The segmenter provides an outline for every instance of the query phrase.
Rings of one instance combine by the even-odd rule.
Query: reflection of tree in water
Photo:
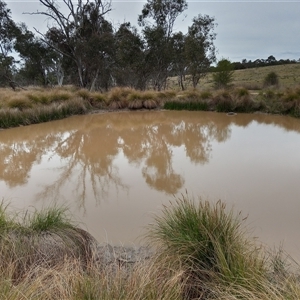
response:
[[[49,198],[58,200],[60,196],[60,192],[70,181],[74,187],[73,193],[80,207],[84,207],[86,199],[91,191],[96,201],[107,197],[111,186],[114,186],[115,189],[122,188],[128,188],[123,184],[118,172],[118,168],[112,164],[115,157],[119,152],[118,145],[118,141],[116,133],[113,129],[101,127],[103,128],[88,130],[86,128],[79,130],[72,130],[59,141],[54,149],[54,153],[58,155],[65,161],[64,165],[60,169],[61,172],[57,180],[53,183],[44,187],[43,193],[38,194],[38,197]]]
[[[9,130],[1,132],[1,138],[4,138],[2,143],[0,138],[0,179],[6,182],[9,187],[15,187],[19,185],[23,185],[27,183],[29,177],[29,173],[31,169],[34,164],[40,164],[42,155],[45,154],[47,148],[52,144],[55,139],[55,137],[51,134],[47,136],[42,140],[38,139],[33,143],[30,139],[26,139],[26,130],[24,138],[20,138],[14,139],[14,133],[17,132],[15,129],[10,131]],[[8,144],[6,141],[7,137],[9,140]]]
[[[41,198],[48,199],[57,200],[63,196],[62,190],[70,183],[73,189],[72,193],[78,201],[80,206],[83,206],[88,193],[92,192],[95,198],[98,199],[105,197],[108,193],[109,188],[112,184],[116,188],[125,188],[118,174],[118,170],[112,163],[119,151],[118,147],[117,136],[111,136],[116,131],[102,127],[100,131],[92,126],[82,123],[78,124],[71,119],[46,124],[41,124],[28,130],[30,127],[19,128],[13,132],[15,134],[9,134],[9,130],[5,132],[1,132],[0,139],[0,153],[1,157],[0,168],[1,180],[3,180],[11,187],[26,184],[33,165],[41,163],[43,154],[49,156],[49,161],[55,156],[60,157],[62,164],[55,170],[59,172],[55,181],[45,185],[41,193],[37,194],[37,199]]]
[[[263,115],[238,115],[230,118],[224,114],[181,112],[153,112],[115,113],[110,114],[75,117],[60,121],[13,129],[0,132],[0,179],[6,182],[9,187],[27,184],[33,164],[40,164],[44,155],[58,156],[62,163],[57,169],[58,175],[56,180],[46,185],[43,191],[37,196],[56,199],[62,194],[61,190],[72,184],[72,193],[82,206],[87,196],[92,194],[95,199],[100,199],[107,196],[111,188],[127,188],[122,182],[118,168],[114,162],[119,153],[123,153],[128,162],[140,168],[146,183],[154,189],[168,193],[176,193],[184,184],[184,177],[174,169],[173,156],[173,150],[180,147],[185,150],[186,155],[193,163],[204,164],[209,161],[214,141],[221,142],[226,141],[230,136],[231,132],[230,125],[246,126],[254,120],[260,123],[268,124],[274,122],[274,117]],[[300,132],[300,124],[298,119],[277,117],[276,125]]]
[[[210,141],[221,132],[228,132],[228,127],[216,129],[214,123],[207,119],[189,118],[184,121],[175,114],[157,113],[140,113],[136,112],[132,114],[111,114],[99,116],[85,116],[83,122],[79,123],[72,119],[35,126],[35,130],[23,132],[23,128],[18,129],[12,137],[2,144],[1,153],[6,163],[0,167],[4,170],[3,177],[5,181],[15,185],[25,184],[33,164],[41,162],[41,158],[44,154],[61,157],[62,165],[55,170],[59,172],[56,180],[44,186],[42,191],[36,197],[57,200],[64,193],[60,192],[71,184],[73,188],[72,193],[82,207],[88,194],[91,190],[95,199],[100,199],[108,195],[110,187],[119,188],[126,188],[118,174],[118,168],[112,163],[121,150],[130,163],[141,167],[142,174],[147,184],[153,188],[168,193],[175,193],[184,185],[184,180],[181,174],[176,173],[173,167],[173,147],[184,146],[187,155],[194,163],[206,163],[209,159],[209,154],[211,150]],[[18,164],[23,172],[14,173]],[[9,171],[13,175],[8,175]]]
[[[192,162],[204,164],[209,161],[209,157],[211,150],[211,141],[215,139],[222,140],[229,138],[230,132],[228,119],[224,118],[228,123],[219,125],[208,118],[203,118],[199,119],[199,114],[184,116],[183,112],[178,113],[174,112],[161,112],[159,113],[135,113],[134,116],[125,114],[118,116],[118,121],[123,118],[126,125],[127,130],[122,130],[121,136],[124,143],[123,152],[130,162],[140,165],[143,164],[142,172],[147,184],[159,191],[163,191],[167,193],[176,193],[184,184],[184,179],[181,174],[176,173],[173,167],[173,151],[174,147],[184,147],[187,156]]]

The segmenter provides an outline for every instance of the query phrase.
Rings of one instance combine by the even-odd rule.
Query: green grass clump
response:
[[[220,201],[214,204],[199,198],[197,202],[184,195],[180,198],[176,198],[174,202],[169,206],[164,208],[162,215],[155,218],[155,223],[150,229],[149,237],[151,242],[155,244],[160,254],[159,256],[158,263],[166,266],[172,262],[173,266],[182,267],[185,271],[185,275],[191,279],[186,291],[189,299],[193,299],[205,294],[207,295],[211,292],[207,289],[210,282],[223,285],[233,284],[245,287],[260,287],[260,282],[265,276],[264,260],[261,255],[253,240],[246,237],[246,233],[243,228],[243,220],[240,214],[234,214],[232,210],[227,210],[225,204]]]
[[[15,224],[15,220],[8,215],[7,211],[8,205],[5,205],[3,201],[0,204],[0,234],[4,231],[8,229],[9,229],[13,228]]]
[[[38,232],[44,231],[48,231],[58,229],[64,229],[71,228],[72,224],[71,219],[67,216],[65,207],[64,208],[53,207],[48,209],[40,211],[35,211],[35,213],[30,216],[28,221],[29,223],[28,228]]]

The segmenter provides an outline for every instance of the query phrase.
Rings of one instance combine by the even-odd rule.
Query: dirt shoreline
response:
[[[101,270],[109,270],[114,272],[122,269],[128,272],[136,265],[140,263],[144,263],[152,258],[154,254],[154,250],[149,247],[145,246],[113,246],[107,243],[99,243],[96,247],[95,255],[94,260],[95,265]]]

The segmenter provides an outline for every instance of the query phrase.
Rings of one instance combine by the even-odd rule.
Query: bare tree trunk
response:
[[[178,74],[178,85],[180,86],[182,91],[186,90],[185,89],[183,82],[184,76],[181,72],[179,76]]]
[[[95,75],[90,88],[90,91],[94,91],[95,89],[95,85],[98,78],[99,72],[99,67],[96,72],[96,75]]]
[[[64,70],[63,70],[61,62],[57,62],[56,65],[56,74],[58,86],[61,87],[63,85],[64,75]]]

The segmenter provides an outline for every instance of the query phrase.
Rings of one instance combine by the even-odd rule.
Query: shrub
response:
[[[233,80],[234,68],[233,64],[228,60],[226,59],[221,59],[217,64],[216,68],[215,69],[215,73],[213,73],[213,80],[215,88],[219,89],[221,88],[225,88],[229,87],[229,86]]]
[[[269,72],[271,73],[268,73],[264,79],[264,83],[262,84],[266,87],[273,86],[278,86],[279,84],[279,79],[277,73],[273,72]]]

